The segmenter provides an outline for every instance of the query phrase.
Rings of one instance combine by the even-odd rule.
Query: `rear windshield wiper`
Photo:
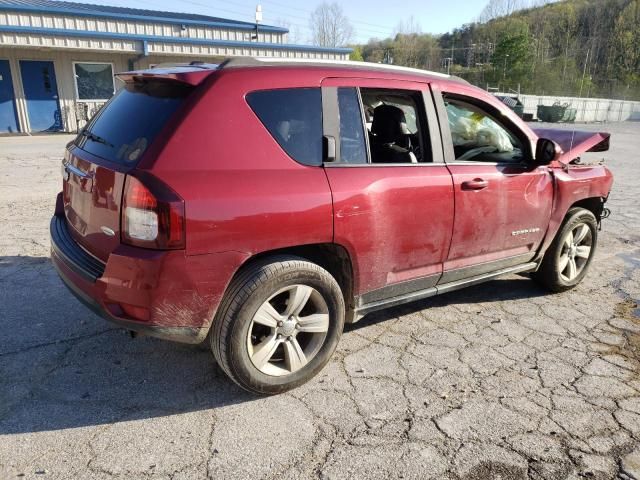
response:
[[[103,144],[112,147],[114,146],[105,139],[91,132],[86,130],[81,130],[80,134],[86,137],[94,142]]]

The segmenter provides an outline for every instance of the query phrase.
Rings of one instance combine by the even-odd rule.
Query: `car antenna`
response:
[[[585,61],[583,68],[583,73],[580,85],[578,100],[582,99],[582,94],[584,82],[586,74],[587,67],[589,59],[590,52],[590,48],[588,48],[587,51]],[[575,125],[572,133],[570,146],[569,150],[570,152],[573,147],[576,130],[575,127]]]

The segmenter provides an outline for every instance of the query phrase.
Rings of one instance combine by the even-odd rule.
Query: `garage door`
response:
[[[53,62],[49,61],[28,61],[20,60],[20,68],[31,132],[57,131],[62,130],[62,120],[59,106],[57,85]]]
[[[14,91],[9,62],[6,60],[0,60],[0,133],[13,133],[18,131],[16,110],[15,106]]]

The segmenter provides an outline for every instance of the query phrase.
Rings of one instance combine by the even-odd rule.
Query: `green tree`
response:
[[[362,50],[361,46],[357,45],[353,46],[352,45],[353,50],[348,58],[353,61],[364,61]]]
[[[621,94],[626,95],[624,90],[632,87],[636,89],[640,88],[640,0],[632,0],[620,14],[616,20],[612,46],[613,54],[613,62],[614,74],[618,80],[623,82]]]
[[[494,0],[491,5],[497,14],[488,15],[489,20],[465,25],[439,36],[420,33],[416,22],[410,19],[400,24],[393,38],[373,39],[360,47],[364,61],[376,62],[391,61],[396,64],[441,71],[451,71],[477,85],[515,89],[520,85],[522,93],[577,96],[605,96],[615,98],[640,99],[640,0],[568,0],[551,2],[544,0],[536,0],[536,7],[517,9],[518,4],[502,0]],[[531,1],[523,1],[521,5],[532,5]]]
[[[531,67],[534,56],[533,45],[528,33],[522,32],[503,37],[496,45],[495,50],[491,58],[494,69],[493,81],[503,85],[503,90],[506,90],[506,85],[515,90],[517,84],[521,84],[526,81],[532,69]]]

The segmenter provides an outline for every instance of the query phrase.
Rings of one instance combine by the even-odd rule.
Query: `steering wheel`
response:
[[[408,144],[408,148],[407,149],[417,157],[421,157],[420,144],[416,134],[409,134],[406,136]]]

